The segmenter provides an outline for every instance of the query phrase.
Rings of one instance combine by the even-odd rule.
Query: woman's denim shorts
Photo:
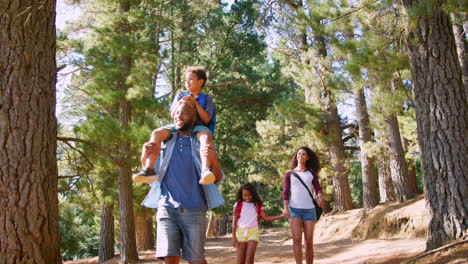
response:
[[[315,208],[309,209],[301,209],[290,207],[291,218],[297,218],[303,221],[317,221],[316,210]]]

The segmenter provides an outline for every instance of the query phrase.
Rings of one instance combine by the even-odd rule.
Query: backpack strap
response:
[[[260,223],[261,217],[261,212],[263,207],[262,204],[256,204],[257,213],[257,217],[258,223]]]
[[[243,201],[239,201],[237,202],[236,211],[236,216],[239,220],[241,212],[242,211]]]

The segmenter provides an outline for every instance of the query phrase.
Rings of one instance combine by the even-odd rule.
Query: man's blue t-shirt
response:
[[[168,206],[174,208],[180,208],[202,210],[207,210],[207,204],[203,188],[198,182],[198,172],[195,166],[192,155],[190,137],[177,137],[168,168],[161,184],[161,196],[157,206]]]

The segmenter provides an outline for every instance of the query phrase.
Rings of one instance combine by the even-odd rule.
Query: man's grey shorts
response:
[[[186,260],[186,261],[198,263],[203,261],[204,257],[205,229],[205,211],[162,206],[157,209],[156,219],[157,221],[157,234],[156,257],[161,258],[168,256],[180,256],[180,252],[182,249],[182,259]]]

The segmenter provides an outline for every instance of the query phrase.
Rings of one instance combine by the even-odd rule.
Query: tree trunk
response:
[[[364,89],[359,89],[355,94],[356,109],[359,128],[360,157],[361,163],[362,176],[363,184],[363,202],[364,210],[368,211],[374,207],[378,204],[377,179],[376,172],[375,174],[374,159],[369,156],[366,144],[371,142],[371,134],[369,118],[364,91]]]
[[[416,168],[415,163],[413,159],[407,159],[406,162],[408,170],[408,177],[410,186],[412,193],[417,194],[419,193],[417,181]],[[403,151],[405,155],[405,157],[408,152],[408,140],[402,135],[401,134],[401,138],[403,149]]]
[[[334,171],[333,184],[335,192],[335,206],[334,210],[339,212],[351,209],[353,208],[352,204],[352,200],[346,166],[345,168],[344,163],[345,163],[344,146],[342,140],[342,132],[338,112],[336,106],[328,107],[327,114],[327,124],[330,142],[330,146],[331,160]]]
[[[374,133],[378,143],[382,146],[384,150],[379,154],[378,163],[379,190],[380,198],[380,202],[383,203],[396,200],[395,196],[394,187],[391,176],[390,163],[390,159],[387,151],[389,147],[388,142],[384,135],[377,128]]]
[[[390,152],[390,167],[392,180],[393,182],[395,195],[398,202],[403,202],[414,197],[414,194],[411,187],[407,165],[405,160],[403,148],[400,135],[398,120],[396,116],[393,114],[389,116],[385,116],[385,122],[386,126]]]
[[[431,14],[415,18],[409,18],[415,23],[407,27],[408,35],[408,46],[414,87],[413,91],[418,129],[418,139],[421,151],[421,159],[424,178],[424,187],[429,213],[429,221],[427,243],[427,250],[439,247],[449,241],[458,239],[468,235],[468,162],[468,113],[467,96],[463,86],[461,69],[458,60],[455,41],[449,17],[437,3],[433,2],[435,6]],[[418,0],[403,0],[406,9],[413,8],[415,4],[422,4]]]
[[[108,260],[114,257],[115,252],[114,251],[115,240],[114,239],[114,221],[113,212],[114,204],[108,205],[103,204],[101,207],[101,217],[99,249],[99,261],[100,263]]]
[[[52,0],[40,2],[24,0],[25,1],[0,1],[0,151],[0,207],[2,211],[0,215],[0,263],[13,264],[27,263],[42,264],[61,263],[57,189],[58,175],[56,153],[57,121],[55,115],[56,52],[55,11],[56,2]]]
[[[121,258],[120,263],[138,263],[138,253],[136,247],[135,226],[134,222],[133,199],[133,193],[131,175],[131,165],[127,162],[123,162],[119,168],[118,184],[120,211],[120,235],[121,249],[120,247]],[[131,56],[129,55],[121,55],[121,62],[123,69],[122,76],[117,88],[122,94],[119,104],[119,114],[120,124],[122,131],[127,131],[129,127],[131,115],[131,106],[129,102],[125,97],[127,93],[128,89],[126,82],[127,78],[130,74],[132,65]],[[120,143],[119,150],[120,157],[126,157],[130,151],[130,142],[125,141]],[[128,22],[126,19],[122,19],[121,24],[119,25],[123,39],[128,37],[130,33]],[[130,10],[130,1],[120,1],[120,11],[123,16],[126,13]],[[131,50],[130,46],[126,49]]]
[[[155,250],[155,241],[154,234],[155,234],[152,215],[154,214],[153,209],[147,208],[142,206],[136,213],[135,219],[136,231],[136,241],[137,249],[141,251],[150,250]]]
[[[463,83],[465,91],[468,97],[468,45],[466,35],[462,25],[456,23],[458,17],[455,13],[451,13],[451,17],[453,25],[453,31],[457,50],[458,58],[462,71]]]

